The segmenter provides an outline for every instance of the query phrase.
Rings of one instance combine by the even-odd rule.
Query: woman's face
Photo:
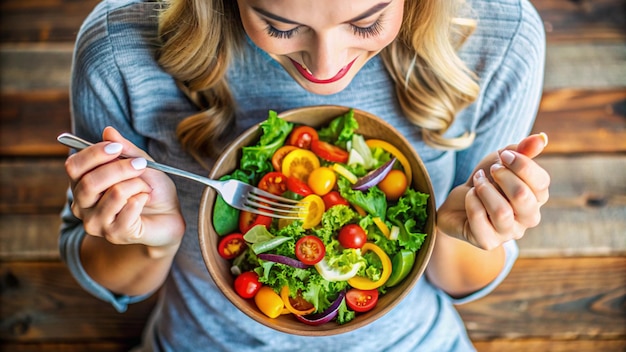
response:
[[[394,40],[399,31],[402,20],[404,0],[237,0],[244,29],[254,43],[281,64],[294,79],[308,91],[318,94],[334,94],[344,89],[366,62]]]

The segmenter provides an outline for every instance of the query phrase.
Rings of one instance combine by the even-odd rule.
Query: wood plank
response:
[[[53,213],[51,214],[3,214],[0,217],[0,262],[5,261],[37,261],[60,260],[58,245],[61,220],[58,214]]]
[[[136,340],[140,337],[146,318],[156,302],[155,296],[145,301],[130,306],[126,313],[117,313],[112,306],[86,293],[71,276],[63,263],[55,262],[26,263],[21,262],[1,263],[2,287],[0,297],[3,303],[0,313],[0,340],[11,342],[77,342],[93,340],[98,341],[123,341]]]
[[[73,1],[69,0],[32,0],[28,1],[14,0],[3,0],[0,4],[0,36],[2,42],[64,42],[73,41],[81,23],[98,1],[94,0]],[[626,1],[619,0],[531,0],[544,20],[549,41],[576,41],[623,40],[626,36]]]
[[[583,43],[579,42],[555,43],[549,43],[546,52],[545,74],[544,81],[544,90],[552,90],[565,88],[586,89],[600,89],[614,87],[626,87],[626,81],[626,41],[612,43]]]
[[[0,65],[2,72],[1,88],[8,91],[21,90],[44,90],[48,89],[69,90],[71,72],[72,58],[74,47],[74,43],[64,43],[42,44],[28,44],[4,45],[0,46]]]
[[[0,213],[25,214],[33,214],[58,213],[65,202],[65,192],[70,182],[64,168],[64,158],[49,159],[35,158],[11,161],[7,160],[0,161],[0,177],[1,183],[0,188],[2,196],[0,203]]]
[[[27,1],[19,0],[3,0],[0,4],[0,34],[1,42],[73,42],[80,26],[88,14],[100,0],[31,0]]]
[[[549,42],[556,42],[569,41],[573,42],[588,41],[623,41],[626,36],[626,1],[622,0],[530,0],[538,11],[544,22]]]
[[[538,227],[528,230],[525,236],[518,241],[523,256],[531,257],[535,256],[602,255],[626,255],[626,153],[617,155],[585,155],[577,157],[541,156],[536,160],[551,174],[550,200],[542,209],[542,222]]]
[[[64,90],[47,90],[26,93],[8,92],[0,92],[0,155],[7,156],[67,156],[68,148],[58,143],[55,138],[61,133],[71,130],[71,122],[69,108],[69,93]]]
[[[600,340],[626,340],[626,330],[626,257],[608,257],[604,258],[567,258],[519,259],[509,275],[498,288],[489,295],[479,300],[457,307],[466,324],[472,341],[490,341],[496,339],[546,339],[551,341]]]
[[[109,341],[88,341],[72,343],[60,342],[17,343],[13,342],[9,343],[2,343],[2,347],[4,351],[19,352],[82,352],[88,351],[91,352],[120,352],[129,351],[138,345],[137,340],[122,340],[117,342]]]
[[[544,93],[534,127],[533,132],[546,132],[549,137],[549,144],[544,153],[549,154],[601,153],[610,152],[626,152],[626,88],[610,90],[586,90],[564,89]]]
[[[530,351],[537,352],[569,352],[573,351],[580,352],[622,352],[626,350],[626,340],[567,340],[533,339],[500,339],[488,341],[476,341],[474,344],[478,352],[500,352],[504,351],[511,352],[526,352]]]

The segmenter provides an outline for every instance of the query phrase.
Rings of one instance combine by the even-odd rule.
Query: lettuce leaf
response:
[[[282,146],[293,128],[293,124],[283,119],[279,118],[276,112],[270,110],[268,119],[261,123],[260,127],[262,131],[258,144],[254,146],[247,146],[242,148],[242,157],[240,163],[240,169],[256,175],[262,175],[274,170],[271,163],[271,158],[278,148]]]
[[[399,199],[397,204],[388,209],[387,216],[389,221],[399,226],[400,232],[398,239],[399,245],[405,248],[413,251],[417,251],[423,243],[426,236],[423,232],[427,217],[427,211],[426,207],[429,195],[412,189],[407,189],[406,193]]]

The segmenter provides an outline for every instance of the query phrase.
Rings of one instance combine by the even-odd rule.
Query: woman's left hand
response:
[[[444,203],[438,211],[438,228],[448,235],[462,239],[480,248],[487,250],[493,249],[512,239],[520,239],[527,229],[538,225],[541,217],[540,207],[548,201],[549,193],[550,175],[532,159],[542,152],[547,143],[546,134],[537,134],[527,137],[518,144],[509,146],[483,159],[467,182],[453,189]]]

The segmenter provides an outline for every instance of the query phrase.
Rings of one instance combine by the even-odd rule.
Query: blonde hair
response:
[[[455,17],[459,8],[456,0],[406,0],[402,26],[397,39],[380,53],[386,67],[395,83],[398,99],[403,112],[411,122],[420,127],[425,142],[434,148],[447,149],[461,149],[470,145],[474,137],[473,133],[467,132],[461,136],[446,139],[444,135],[458,112],[476,99],[479,89],[475,76],[458,57],[456,51],[473,29],[473,21],[460,21]],[[158,59],[162,67],[174,77],[188,97],[203,111],[181,121],[177,129],[177,135],[185,149],[198,159],[206,155],[215,155],[219,153],[234,121],[235,103],[224,77],[230,61],[241,47],[244,35],[235,0],[168,0],[159,18],[159,34],[162,41]]]

